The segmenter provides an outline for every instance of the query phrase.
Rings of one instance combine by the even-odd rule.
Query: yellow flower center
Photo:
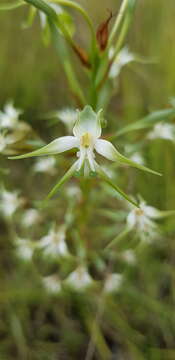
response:
[[[137,216],[141,216],[145,214],[144,213],[142,209],[136,209],[135,212]]]
[[[91,135],[89,133],[85,133],[81,138],[81,144],[83,147],[88,148],[90,146],[91,142]]]

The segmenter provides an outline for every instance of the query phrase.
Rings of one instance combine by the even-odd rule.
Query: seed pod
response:
[[[108,29],[109,23],[113,16],[111,11],[106,21],[101,23],[98,27],[96,35],[97,41],[99,45],[101,51],[104,51],[107,45],[109,35],[109,31]]]

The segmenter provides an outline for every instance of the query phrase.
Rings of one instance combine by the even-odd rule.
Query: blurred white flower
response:
[[[9,101],[4,107],[4,112],[0,111],[0,128],[2,129],[6,128],[10,129],[14,129],[18,123],[19,117],[22,113],[22,110],[14,108],[13,102]]]
[[[67,277],[65,281],[69,286],[78,290],[82,290],[92,284],[93,280],[89,274],[87,269],[85,266],[81,265],[75,271],[71,272],[69,276]]]
[[[112,274],[108,274],[104,284],[104,292],[108,293],[113,292],[115,292],[119,290],[122,284],[123,280],[123,276],[122,274],[114,273]]]
[[[130,158],[131,160],[141,165],[144,165],[144,160],[142,155],[138,152],[135,153],[130,156]]]
[[[19,196],[19,192],[18,191],[10,192],[4,189],[1,189],[0,198],[0,210],[2,214],[6,217],[11,217],[20,206],[22,205],[23,201]]]
[[[175,141],[175,125],[164,123],[158,123],[160,124],[156,124],[152,130],[148,133],[147,138],[151,140],[153,139],[160,138],[172,141]]]
[[[20,131],[17,130],[10,134],[9,134],[6,132],[4,132],[0,133],[0,152],[6,154],[6,153],[8,154],[13,152],[12,149],[12,145],[21,140],[24,136],[24,134]]]
[[[27,239],[17,238],[15,242],[16,248],[16,255],[21,259],[25,261],[30,261],[32,258],[35,246],[35,244],[31,241]]]
[[[118,54],[115,59],[110,69],[109,76],[109,77],[113,79],[117,77],[119,75],[122,68],[123,67],[129,63],[135,60],[135,56],[129,51],[128,47],[124,47]],[[112,59],[114,53],[114,49],[112,48],[111,47],[109,54],[109,58]]]
[[[54,275],[47,276],[42,278],[42,281],[43,285],[47,291],[49,293],[56,294],[60,292],[61,290],[61,283],[59,278],[57,274],[52,274]]]
[[[77,110],[69,108],[66,108],[56,112],[57,117],[62,121],[67,128],[68,132],[71,133],[77,119]]]
[[[65,227],[63,226],[61,226],[58,230],[54,230],[54,228],[51,229],[47,235],[41,238],[37,245],[37,247],[43,249],[43,251],[44,255],[50,257],[54,258],[58,258],[62,256],[68,256],[69,254],[67,246],[65,241],[66,235]]]
[[[136,256],[133,250],[128,249],[128,250],[123,251],[122,254],[122,258],[130,265],[134,265],[136,262]]]
[[[44,173],[54,174],[56,170],[55,165],[56,165],[56,161],[55,158],[51,157],[49,157],[45,158],[37,159],[33,167],[33,169],[35,172],[39,172]]]
[[[133,229],[137,231],[142,240],[150,242],[152,240],[157,237],[158,233],[159,235],[158,227],[154,220],[159,218],[161,217],[160,212],[159,210],[151,206],[146,205],[146,204],[143,200],[140,204],[140,208],[131,210],[127,217],[127,224],[129,229],[133,230]]]
[[[82,194],[81,190],[78,186],[74,185],[69,185],[68,187],[67,185],[66,192],[66,196],[67,194],[68,198],[72,198],[74,200],[78,200],[79,202],[82,198]]]
[[[105,173],[107,173],[110,179],[115,179],[117,174],[116,171],[117,170],[111,167],[112,166],[101,165],[101,167]]]
[[[32,209],[27,209],[23,214],[22,218],[21,223],[24,227],[29,227],[36,224],[40,222],[41,218],[41,216],[38,210],[31,208]]]

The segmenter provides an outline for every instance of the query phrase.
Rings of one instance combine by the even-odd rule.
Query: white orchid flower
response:
[[[55,294],[55,295],[59,293],[61,290],[61,282],[57,274],[53,274],[42,278],[42,283],[44,287],[48,293]]]
[[[155,59],[147,59],[137,54],[131,52],[129,48],[126,46],[125,45],[115,57],[114,59],[113,59],[115,51],[113,47],[110,48],[109,53],[109,60],[112,60],[112,64],[109,73],[109,78],[114,80],[116,78],[120,75],[120,73],[124,66],[125,66],[131,63],[131,62],[135,62],[139,63],[144,64],[155,62]]]
[[[136,59],[135,55],[129,51],[128,47],[124,47],[118,54],[115,59],[110,69],[109,76],[109,78],[113,79],[117,77],[120,73],[123,67],[131,62],[135,61]],[[112,47],[109,52],[109,58],[112,59],[114,53],[114,49]]]
[[[16,253],[17,257],[21,259],[22,260],[27,261],[31,261],[31,259],[32,259],[35,247],[35,243],[27,239],[19,238],[17,238],[15,242],[16,248]]]
[[[14,129],[18,123],[19,117],[22,113],[22,110],[18,109],[15,108],[12,101],[9,101],[4,107],[4,111],[0,111],[0,128],[3,129]]]
[[[160,124],[156,124],[152,130],[148,133],[147,138],[151,140],[158,138],[159,138],[172,141],[174,142],[175,140],[175,125],[170,124],[166,123],[158,123]]]
[[[158,231],[158,227],[154,220],[155,219],[160,217],[160,212],[155,208],[151,206],[146,205],[146,204],[143,200],[140,204],[140,208],[135,211],[135,209],[131,210],[127,217],[127,226],[128,226],[130,230],[135,230],[137,233],[141,238],[141,240],[146,241],[150,241],[157,237],[159,233]]]
[[[158,175],[160,174],[121,155],[115,147],[108,141],[100,138],[102,130],[101,127],[101,110],[96,114],[90,106],[86,106],[81,112],[78,112],[78,117],[73,129],[73,136],[66,136],[58,138],[40,149],[20,156],[8,157],[11,159],[21,159],[31,157],[49,155],[55,155],[74,148],[78,148],[77,155],[78,159],[63,177],[55,186],[49,194],[48,199],[55,194],[60,186],[72,176],[75,174],[84,175],[91,175],[93,176],[97,174],[125,198],[136,206],[138,205],[131,199],[115,184],[114,184],[110,178],[97,163],[95,159],[95,152],[112,161],[116,161],[122,164],[126,164],[151,173]]]
[[[128,213],[126,219],[126,225],[123,231],[112,240],[106,247],[106,249],[112,248],[120,242],[125,237],[130,233],[134,231],[134,234],[140,238],[140,240],[146,243],[150,243],[158,238],[160,235],[159,227],[156,221],[170,216],[175,215],[175,210],[166,211],[162,211],[154,207],[147,205],[143,199],[140,199],[139,208],[132,208]],[[130,257],[130,264],[133,259],[133,264],[136,259]],[[129,263],[129,257],[128,260]]]
[[[30,227],[37,224],[41,222],[41,216],[38,210],[33,208],[29,208],[31,209],[28,209],[24,212],[21,220],[21,224],[25,227]]]
[[[104,291],[105,293],[109,293],[118,292],[116,291],[120,290],[121,286],[123,282],[123,275],[118,273],[110,273],[112,274],[108,274],[106,279],[105,280],[104,287]]]
[[[65,227],[63,226],[56,230],[52,228],[51,229],[47,235],[41,238],[37,245],[37,247],[43,249],[43,252],[45,256],[48,256],[53,258],[64,257],[69,255],[69,253],[65,239],[66,237]]]
[[[0,153],[7,154],[11,154],[15,152],[16,154],[16,152],[14,149],[15,144],[19,141],[20,141],[24,138],[25,134],[25,132],[18,128],[16,129],[18,130],[14,130],[12,133],[8,133],[5,129],[1,134],[0,132]]]
[[[52,175],[55,174],[56,170],[55,165],[56,165],[56,161],[55,158],[51,157],[49,157],[42,159],[38,159],[34,165],[33,168],[34,172],[43,173],[48,173]]]
[[[56,117],[62,121],[62,123],[66,126],[69,133],[71,133],[77,119],[77,111],[74,109],[70,108],[66,108],[61,110],[55,113]]]
[[[19,192],[17,191],[11,192],[4,189],[2,189],[0,195],[0,210],[3,215],[8,218],[9,217],[11,217],[22,204],[23,203],[23,199],[19,197]]]
[[[91,285],[92,285],[93,281],[92,277],[90,276],[86,267],[82,265],[80,265],[76,270],[70,273],[70,275],[66,278],[65,283],[72,288],[76,289],[77,290],[82,290],[86,288]]]

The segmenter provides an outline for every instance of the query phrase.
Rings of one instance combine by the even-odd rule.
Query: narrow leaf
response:
[[[108,249],[113,247],[121,240],[131,232],[131,228],[129,227],[127,227],[118,235],[106,246],[104,250],[108,250]]]
[[[126,133],[130,132],[147,128],[151,127],[157,123],[161,121],[169,120],[175,116],[175,109],[167,109],[165,110],[161,110],[153,112],[145,117],[135,122],[124,127],[120,130],[113,136],[112,135],[112,139],[125,134]]]
[[[78,161],[76,161],[60,180],[58,182],[49,193],[46,198],[45,201],[49,200],[52,197],[57,193],[59,189],[64,183],[70,179],[76,170],[77,169],[77,165]]]
[[[118,153],[116,157],[118,161],[124,164],[126,164],[133,167],[137,168],[143,171],[151,173],[155,175],[162,176],[162,174],[146,167],[127,158],[119,153]]]
[[[114,183],[106,174],[96,162],[96,168],[97,172],[99,175],[103,180],[104,181],[113,188],[124,198],[129,202],[135,206],[139,208],[139,204],[134,201],[124,192],[115,184]]]

